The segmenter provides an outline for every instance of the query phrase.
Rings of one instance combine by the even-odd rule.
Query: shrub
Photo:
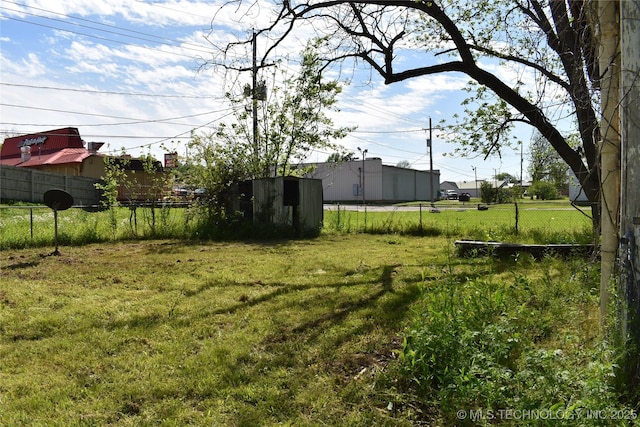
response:
[[[507,409],[519,411],[552,411],[554,419],[529,419],[527,425],[573,425],[583,411],[620,406],[612,381],[616,365],[613,351],[606,342],[594,341],[583,331],[568,328],[569,318],[575,314],[568,313],[567,300],[581,304],[592,298],[589,289],[598,282],[598,277],[585,276],[582,271],[590,268],[587,262],[576,259],[569,262],[571,272],[557,277],[549,273],[539,277],[514,273],[513,280],[448,277],[427,289],[427,281],[420,284],[423,295],[423,306],[404,338],[401,359],[404,376],[414,384],[420,400],[435,403],[441,425],[478,425],[469,419],[460,420],[459,410],[482,410],[485,414]],[[583,415],[580,425],[618,425],[619,420],[589,420]],[[548,258],[543,261],[545,270],[557,268],[557,260]],[[518,425],[505,420],[495,419],[507,425]]]
[[[537,181],[532,184],[529,190],[530,194],[538,199],[547,200],[554,200],[559,198],[558,190],[552,183],[544,181]]]
[[[482,203],[506,203],[510,201],[513,197],[512,192],[507,188],[494,188],[492,184],[488,182],[482,182],[480,189],[480,195]]]

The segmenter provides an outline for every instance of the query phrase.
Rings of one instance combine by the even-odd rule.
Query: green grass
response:
[[[134,210],[123,208],[94,212],[74,208],[58,212],[58,236],[60,244],[77,245],[118,240],[157,238],[190,238],[195,228],[194,211],[182,208],[156,208],[154,212],[149,208],[138,208]],[[49,246],[53,244],[55,232],[54,215],[51,209],[43,206],[33,206],[26,208],[4,206],[0,211],[0,248],[20,248]]]
[[[61,257],[44,256],[35,250],[3,251],[0,299],[2,314],[0,353],[0,425],[156,425],[269,425],[281,422],[291,425],[385,422],[395,424],[393,414],[377,410],[388,402],[368,401],[365,389],[373,384],[372,375],[393,359],[400,340],[399,334],[411,313],[409,307],[418,297],[414,270],[428,254],[418,240],[408,242],[374,236],[359,242],[351,238],[332,237],[316,241],[214,244],[191,244],[172,241],[63,247]]]
[[[593,235],[588,210],[578,210],[570,207],[565,201],[563,205],[552,202],[520,203],[518,229],[515,229],[515,210],[513,205],[492,205],[488,211],[462,208],[452,202],[437,202],[448,207],[432,214],[428,205],[422,211],[358,212],[341,209],[325,211],[323,232],[329,233],[362,232],[374,234],[392,234],[426,236],[441,236],[463,239],[518,242],[523,243],[593,243]],[[158,208],[153,212],[148,208],[137,208],[134,212],[126,207],[99,212],[87,212],[80,209],[71,209],[59,212],[59,243],[69,245],[78,245],[100,242],[155,238],[173,238],[194,239],[203,234],[197,210],[181,208]],[[28,208],[4,207],[0,209],[0,249],[52,246],[54,238],[54,223],[52,211],[45,207],[33,206]]]
[[[538,264],[526,254],[506,261],[488,257],[456,259],[451,238],[360,234],[326,234],[314,240],[200,243],[171,240],[119,242],[60,248],[61,256],[50,256],[42,249],[2,250],[0,258],[0,425],[102,426],[182,425],[453,425],[456,410],[515,405],[524,401],[539,409],[582,402],[592,410],[622,408],[608,382],[612,364],[607,347],[598,334],[597,269],[582,261],[547,258]],[[440,365],[428,362],[436,354]],[[499,391],[513,385],[513,392]]]
[[[431,206],[424,206],[422,212],[394,210],[389,212],[364,211],[361,207],[359,212],[336,208],[325,213],[325,230],[330,231],[349,232],[364,231],[368,233],[385,234],[393,233],[415,235],[443,236],[474,240],[493,241],[505,241],[525,243],[593,243],[593,237],[591,219],[587,216],[588,212],[569,207],[559,208],[554,205],[550,205],[543,209],[537,204],[532,207],[519,207],[518,229],[515,228],[515,208],[511,205],[492,206],[488,211],[480,211],[476,209],[450,208],[439,209],[437,213],[431,213]]]

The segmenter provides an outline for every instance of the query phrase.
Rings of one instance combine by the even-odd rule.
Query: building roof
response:
[[[37,133],[6,138],[0,151],[0,159],[5,160],[15,158],[20,158],[22,151],[25,147],[29,147],[32,156],[49,154],[64,149],[71,148],[84,149],[84,142],[81,138],[78,129],[70,127]]]
[[[87,158],[96,153],[85,148],[85,144],[76,128],[62,128],[28,135],[6,138],[0,151],[0,164],[21,167],[36,167],[50,165],[77,164],[81,163]]]
[[[91,155],[85,148],[65,148],[52,153],[42,154],[33,154],[28,160],[24,161],[20,158],[13,158],[0,161],[0,164],[4,164],[12,166],[27,167],[34,167],[46,165],[62,164],[81,163],[83,160]]]
[[[476,181],[468,181],[458,182],[457,185],[458,189],[463,190],[472,190],[479,189],[481,185],[484,180],[478,180],[476,184]]]

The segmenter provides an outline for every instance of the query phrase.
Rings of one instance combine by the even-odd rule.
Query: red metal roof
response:
[[[21,158],[4,159],[0,160],[0,164],[23,167],[34,167],[46,165],[62,164],[81,163],[83,160],[91,155],[88,150],[81,148],[65,148],[52,153],[40,154],[32,152],[31,157],[29,160],[23,162]]]
[[[84,149],[84,143],[80,136],[78,129],[70,127],[37,133],[7,138],[5,139],[0,152],[0,159],[5,160],[11,159],[15,157],[20,158],[21,154],[21,148],[27,146],[31,148],[31,157],[48,154],[64,149]],[[3,160],[2,164],[7,164]]]

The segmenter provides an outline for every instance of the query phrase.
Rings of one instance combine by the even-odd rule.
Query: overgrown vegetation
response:
[[[497,203],[501,204],[506,203],[514,199],[514,195],[512,189],[506,188],[496,188],[489,182],[482,182],[480,186],[480,196],[482,203]]]
[[[301,55],[300,67],[295,75],[291,75],[290,69],[275,64],[269,95],[265,81],[244,87],[242,95],[238,94],[237,88],[231,89],[227,95],[234,107],[234,118],[227,123],[222,123],[209,133],[193,134],[189,143],[190,154],[181,167],[181,177],[190,187],[202,189],[198,206],[200,210],[198,236],[202,238],[221,238],[230,230],[236,235],[246,235],[247,227],[237,215],[237,206],[247,190],[242,184],[248,180],[286,176],[301,176],[306,170],[297,167],[315,150],[335,150],[338,146],[337,141],[345,137],[352,128],[344,127],[335,127],[327,112],[334,110],[337,99],[342,90],[340,82],[323,78],[320,60],[317,51],[323,40],[317,40],[308,43]],[[254,231],[262,235],[271,224],[267,224]]]
[[[504,241],[524,243],[561,243],[592,244],[594,241],[590,218],[578,209],[549,205],[546,209],[537,204],[533,209],[524,204],[519,207],[517,212],[519,225],[516,230],[516,210],[514,205],[505,205],[498,207],[492,207],[487,211],[479,211],[475,209],[445,209],[432,211],[431,206],[425,205],[420,210],[379,212],[374,210],[367,211],[361,207],[357,210],[337,206],[325,212],[325,232],[361,232],[375,234],[392,234],[422,236],[445,236],[450,238],[487,241]]]
[[[487,212],[474,209],[446,209],[434,215],[426,204],[423,210],[379,212],[347,209],[337,206],[324,213],[324,233],[348,233],[393,234],[415,236],[445,236],[450,238],[529,243],[594,243],[589,218],[580,211],[565,205],[559,206],[549,205],[548,209],[519,207],[519,230],[515,231],[515,210],[513,206],[493,207]],[[269,225],[254,225],[235,215],[229,215],[224,206],[224,200],[210,198],[203,202],[195,202],[192,207],[174,207],[170,205],[118,207],[116,202],[104,211],[92,212],[75,209],[59,212],[59,240],[62,245],[81,245],[90,243],[153,238],[175,238],[191,240],[262,238],[293,236],[295,230]],[[34,206],[27,208],[0,208],[0,222],[2,226],[0,237],[0,249],[50,246],[54,236],[52,211],[46,207]],[[208,169],[202,168],[204,176]]]
[[[0,373],[0,425],[276,425],[479,425],[499,421],[460,419],[457,411],[523,409],[576,411],[619,411],[632,415],[634,408],[622,405],[610,384],[615,353],[598,335],[597,269],[586,260],[546,258],[538,263],[525,255],[502,260],[491,257],[456,258],[451,240],[443,237],[327,233],[314,240],[219,243],[200,243],[176,241],[121,242],[62,248],[60,257],[43,255],[41,249],[3,250],[0,259],[0,358],[4,361]],[[584,415],[579,425],[625,425],[618,419],[590,420]],[[527,425],[577,425],[574,421],[528,420]],[[518,419],[501,419],[499,425],[523,425]]]
[[[624,425],[635,420],[635,412],[619,404],[612,380],[616,365],[615,350],[600,339],[597,321],[598,287],[599,279],[598,268],[576,259],[564,263],[551,257],[537,263],[522,254],[513,266],[503,271],[505,265],[496,265],[500,270],[477,274],[462,274],[454,267],[443,274],[426,271],[421,284],[422,303],[415,320],[404,341],[402,356],[404,370],[423,395],[438,408],[446,425],[481,425],[510,419],[519,425],[518,414],[532,414],[526,425]],[[598,420],[590,419],[596,409],[619,410],[626,418],[609,414]],[[541,274],[531,274],[536,269]]]

